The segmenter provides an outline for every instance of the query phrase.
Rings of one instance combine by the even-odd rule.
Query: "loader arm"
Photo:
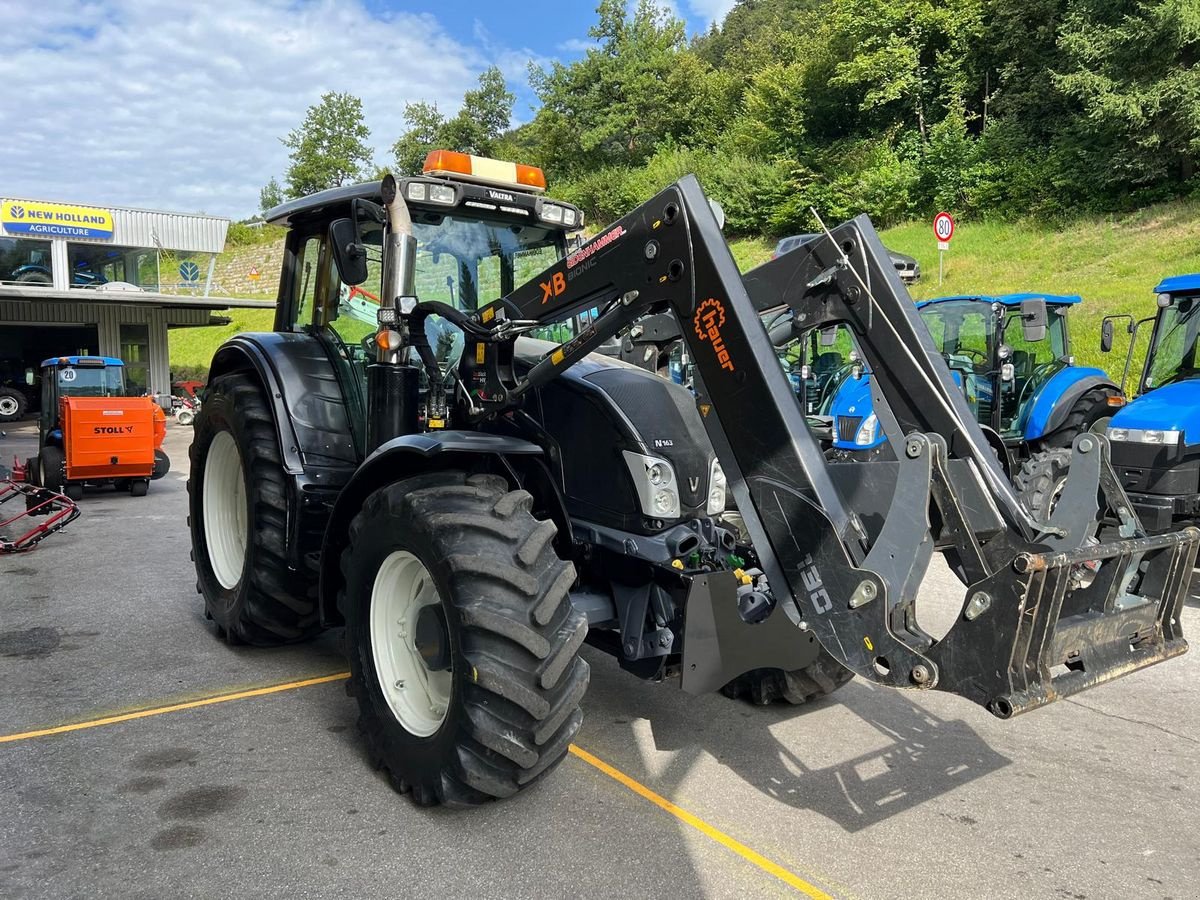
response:
[[[1049,523],[1036,524],[1014,494],[866,216],[841,225],[830,234],[741,277],[697,180],[689,175],[520,288],[476,313],[465,359],[482,365],[469,413],[478,421],[511,410],[530,392],[647,313],[670,311],[677,317],[695,368],[698,408],[772,587],[802,641],[810,629],[833,656],[863,678],[892,687],[914,687],[959,693],[1005,718],[1186,651],[1178,619],[1200,540],[1197,529],[1150,538],[1142,531],[1109,464],[1105,438],[1086,434],[1076,440],[1069,477]],[[813,436],[757,313],[766,307],[789,306],[798,329],[842,321],[852,330],[873,377],[876,412],[896,451],[897,461],[831,465]],[[945,553],[967,588],[954,626],[938,641],[918,625],[917,593],[935,548]],[[533,324],[560,320],[595,306],[601,311],[588,328],[517,378],[512,367],[512,336]],[[870,523],[847,495],[880,497]]]

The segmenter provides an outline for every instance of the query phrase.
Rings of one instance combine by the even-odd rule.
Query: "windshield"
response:
[[[1200,321],[1200,297],[1179,297],[1169,306],[1161,310],[1148,353],[1148,363],[1143,388],[1148,390],[1170,382],[1198,374],[1196,355],[1196,346]]]
[[[468,313],[510,292],[562,258],[565,242],[562,231],[537,225],[426,212],[416,213],[412,229],[418,246],[415,262],[415,289],[420,301],[442,301]],[[364,236],[369,245],[368,278],[363,284],[354,286],[339,284],[336,313],[329,320],[344,345],[353,351],[377,329],[376,318],[381,292],[381,257],[378,248],[382,238],[382,229]],[[425,329],[444,372],[456,364],[464,346],[462,332],[438,316],[429,316]]]
[[[117,366],[91,367],[79,367],[65,366],[57,369],[57,383],[60,396],[91,397],[107,397],[124,396],[125,392],[123,367]]]

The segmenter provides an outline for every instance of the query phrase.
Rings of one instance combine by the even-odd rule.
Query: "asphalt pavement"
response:
[[[366,762],[355,727],[355,703],[344,695],[338,631],[303,646],[271,650],[231,647],[216,639],[196,591],[185,520],[188,429],[171,425],[166,444],[173,470],[141,499],[108,489],[87,492],[80,520],[30,554],[0,560],[0,897],[642,897],[834,896],[844,898],[1185,898],[1200,895],[1200,687],[1200,657],[1193,653],[1006,723],[959,698],[931,692],[894,692],[856,680],[827,700],[802,708],[754,708],[717,696],[689,697],[670,684],[643,684],[591,649],[592,681],[575,753],[537,787],[510,801],[468,811],[422,810],[395,794]],[[939,565],[926,580],[922,602],[946,610],[962,600],[960,585]],[[34,433],[27,422],[0,439],[0,459],[29,455]],[[1200,608],[1193,599],[1184,613],[1185,632],[1200,633]]]

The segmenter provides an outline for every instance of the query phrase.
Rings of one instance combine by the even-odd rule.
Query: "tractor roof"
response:
[[[365,183],[336,187],[286,202],[266,212],[265,217],[268,223],[278,225],[290,225],[292,217],[304,217],[327,210],[339,209],[348,214],[350,201],[356,198],[362,198],[382,202],[381,181],[374,181]]]
[[[81,366],[85,367],[90,366],[100,367],[117,366],[124,366],[123,361],[119,358],[100,356],[80,356],[76,355],[48,358],[41,363],[41,368],[65,365],[74,367]]]
[[[998,303],[1009,306],[1019,306],[1024,300],[1042,298],[1050,305],[1073,305],[1082,302],[1082,298],[1077,295],[1059,295],[1035,292],[1023,292],[998,295],[956,295],[929,299],[918,303],[918,309],[929,305],[953,301],[975,301],[989,304]]]
[[[1200,273],[1171,276],[1163,279],[1154,289],[1154,293],[1180,293],[1200,291]]]

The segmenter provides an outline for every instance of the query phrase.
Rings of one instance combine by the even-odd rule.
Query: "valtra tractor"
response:
[[[1035,521],[1019,501],[865,216],[742,277],[697,180],[687,176],[568,254],[567,235],[581,223],[577,208],[546,198],[539,169],[437,150],[420,176],[334,189],[276,207],[267,220],[287,228],[275,332],[234,336],[216,352],[191,451],[190,524],[199,591],[218,632],[231,642],[278,644],[342,626],[367,751],[395,787],[421,804],[471,805],[512,795],[535,783],[563,758],[581,722],[589,672],[579,650],[585,641],[615,656],[628,673],[647,680],[673,679],[688,692],[772,693],[798,701],[831,693],[855,675],[884,686],[956,693],[1006,719],[1186,651],[1179,621],[1200,531],[1146,536],[1112,473],[1103,436],[1078,437],[1066,487],[1048,522]],[[827,464],[758,315],[782,304],[800,324],[849,326],[880,389],[881,426],[900,451],[893,460],[851,465]],[[643,370],[594,353],[645,316],[674,315],[693,362],[695,394]],[[917,592],[933,552],[943,553],[966,587],[953,628],[936,640],[922,628]],[[745,542],[721,524],[730,490],[750,539]],[[381,299],[372,316],[349,296],[360,285]]]
[[[32,483],[77,500],[83,497],[84,485],[114,484],[134,496],[146,496],[150,481],[164,476],[169,469],[169,459],[161,447],[166,432],[165,413],[150,397],[127,397],[123,361],[114,357],[64,356],[42,361],[42,389],[38,455],[26,462],[27,477]]]

